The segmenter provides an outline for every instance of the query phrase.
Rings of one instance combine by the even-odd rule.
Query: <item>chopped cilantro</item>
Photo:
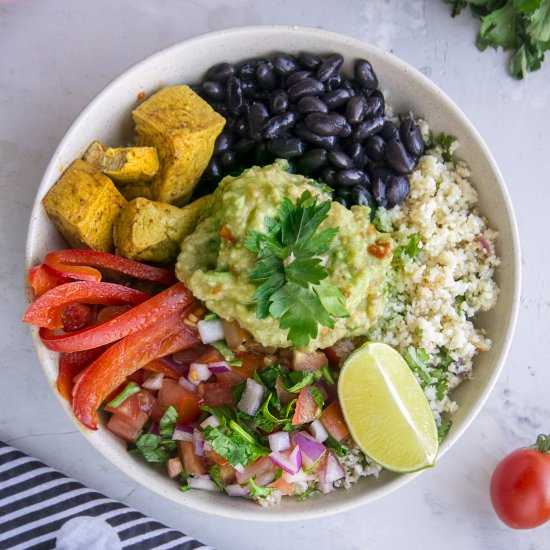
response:
[[[396,257],[401,257],[405,256],[411,259],[415,258],[421,249],[421,237],[420,233],[416,233],[409,235],[407,244],[399,248],[396,253]]]
[[[242,360],[236,358],[232,350],[228,347],[226,343],[222,341],[210,343],[214,348],[218,350],[225,360],[230,366],[234,366],[238,367],[242,366]]]
[[[265,233],[253,230],[246,236],[245,247],[259,256],[256,265],[250,274],[250,279],[259,284],[253,298],[257,303],[257,318],[262,319],[271,316],[279,320],[280,329],[288,329],[288,338],[295,347],[304,347],[313,339],[317,337],[319,324],[330,328],[334,327],[334,318],[350,316],[345,307],[345,298],[337,289],[326,282],[328,274],[320,256],[328,250],[339,228],[330,228],[318,231],[320,225],[327,216],[331,206],[330,199],[317,204],[317,196],[313,196],[306,190],[294,204],[286,197],[277,211],[277,218],[267,218],[265,225]]]
[[[220,468],[219,464],[214,464],[208,471],[209,475],[219,488],[224,492],[225,488],[221,479]]]
[[[257,485],[252,477],[248,479],[250,487],[250,496],[255,497],[261,498],[265,498],[275,490],[275,488],[263,487]]]
[[[191,489],[191,488],[188,484],[188,480],[190,476],[192,475],[187,472],[182,472],[179,477],[180,489],[180,491],[185,492]]]
[[[322,410],[323,404],[324,406],[325,399],[323,395],[316,387],[312,386],[311,385],[310,390],[310,391],[315,402],[319,409]]]
[[[445,162],[451,162],[453,159],[453,155],[451,151],[452,145],[456,140],[455,136],[444,134],[446,133],[441,133],[435,140],[436,144],[440,145],[442,149],[442,157]]]
[[[315,484],[299,495],[297,496],[297,500],[299,501],[303,501],[314,494],[318,493],[319,491],[317,484]]]
[[[160,463],[158,464],[166,463],[172,456],[173,449],[170,449],[166,446],[162,444],[162,439],[160,436],[153,434],[144,434],[139,436],[135,442],[136,450],[141,453],[145,460],[152,463]]]
[[[279,376],[285,379],[288,373],[281,365],[277,364],[272,364],[260,370],[256,371],[255,379],[259,382],[266,386],[269,390],[274,391],[277,378]]]
[[[413,346],[409,346],[404,356],[405,360],[411,369],[421,381],[423,387],[431,383],[431,375],[429,369],[428,371],[429,356],[425,349],[421,348],[414,348]]]
[[[204,320],[212,320],[219,319],[219,317],[216,313],[212,312],[208,312],[204,317]]]
[[[344,457],[348,455],[348,450],[333,436],[329,433],[328,439],[324,442],[325,446],[335,453],[338,457]]]
[[[167,438],[171,438],[176,426],[178,419],[178,415],[177,411],[174,406],[169,406],[161,419],[159,423],[159,431],[161,436]]]
[[[438,436],[438,440],[440,444],[448,432],[452,425],[452,421],[442,417],[439,425],[437,428]]]
[[[109,407],[115,408],[119,406],[129,397],[137,392],[141,391],[141,387],[137,384],[131,380],[126,386],[117,396],[110,401],[107,405]]]
[[[286,390],[291,393],[299,393],[302,389],[310,384],[314,381],[314,373],[310,371],[293,371],[288,374],[288,381],[286,386]]]

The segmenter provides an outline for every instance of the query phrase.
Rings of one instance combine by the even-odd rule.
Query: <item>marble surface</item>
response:
[[[225,550],[276,549],[293,545],[302,548],[389,549],[393,548],[548,549],[549,525],[525,533],[508,529],[497,520],[489,503],[488,486],[491,470],[507,451],[531,443],[539,432],[549,431],[550,341],[550,233],[545,227],[550,190],[546,166],[550,153],[550,64],[520,83],[506,75],[506,55],[489,50],[482,54],[474,46],[477,24],[466,14],[451,20],[448,6],[437,0],[343,0],[335,10],[336,2],[273,0],[94,0],[26,0],[12,3],[0,2],[0,237],[0,300],[0,364],[2,379],[0,418],[0,438],[34,455],[71,476],[158,519]],[[53,151],[69,124],[90,99],[118,73],[149,53],[174,42],[207,31],[232,26],[274,23],[317,26],[357,37],[392,51],[427,75],[450,95],[478,128],[499,163],[515,205],[523,251],[524,273],[519,323],[502,377],[478,418],[434,470],[423,474],[405,487],[375,504],[326,519],[280,525],[217,519],[174,506],[139,487],[103,459],[78,433],[47,387],[36,358],[28,330],[18,322],[25,307],[23,295],[23,253],[28,221],[35,191]]]

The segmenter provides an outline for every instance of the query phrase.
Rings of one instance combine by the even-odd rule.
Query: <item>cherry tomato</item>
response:
[[[527,529],[539,526],[550,520],[550,437],[540,435],[534,448],[521,448],[511,453],[498,464],[492,476],[490,489],[492,504],[499,518],[507,525],[515,529]]]

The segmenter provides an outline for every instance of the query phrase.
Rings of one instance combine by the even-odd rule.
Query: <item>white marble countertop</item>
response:
[[[526,532],[509,530],[497,520],[490,506],[488,487],[491,470],[507,451],[532,442],[538,433],[550,430],[547,392],[550,385],[550,232],[546,227],[550,187],[547,174],[550,155],[550,59],[543,69],[519,83],[506,74],[506,55],[489,50],[480,54],[474,44],[478,24],[467,14],[452,20],[449,6],[438,0],[345,0],[338,3],[319,0],[200,0],[28,0],[0,6],[0,234],[1,238],[0,287],[0,365],[2,378],[0,424],[0,437],[84,483],[223,550],[277,549],[292,546],[303,548],[390,549],[395,548],[548,549],[549,526]],[[64,413],[44,381],[27,328],[18,322],[25,307],[23,295],[23,254],[28,220],[35,191],[52,153],[69,124],[94,95],[121,71],[154,50],[199,33],[231,26],[274,23],[295,24],[320,27],[352,35],[391,51],[426,74],[453,98],[480,131],[500,165],[515,205],[523,251],[524,278],[518,327],[502,377],[479,417],[436,467],[393,494],[369,506],[326,519],[283,525],[217,519],[175,506],[136,485],[102,458],[81,436]]]

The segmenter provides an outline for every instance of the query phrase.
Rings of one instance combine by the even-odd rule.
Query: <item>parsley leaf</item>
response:
[[[280,329],[288,329],[288,338],[295,347],[303,347],[317,337],[319,324],[333,329],[335,318],[347,317],[345,297],[334,287],[327,282],[328,274],[320,255],[328,251],[339,228],[329,228],[319,231],[320,224],[327,218],[331,205],[330,200],[317,203],[318,198],[306,190],[294,204],[286,197],[277,210],[277,218],[266,218],[264,234],[252,229],[245,239],[245,248],[257,254],[258,260],[249,276],[251,280],[259,284],[252,298],[257,304],[256,318],[263,319],[270,315],[279,320]]]
[[[324,442],[325,446],[335,453],[338,457],[344,457],[348,454],[348,450],[333,436],[328,431],[328,439]]]
[[[213,449],[220,457],[224,458],[233,466],[240,464],[245,467],[260,457],[269,454],[269,449],[265,449],[255,442],[253,437],[234,421],[230,421],[231,426],[207,427],[204,433],[205,440],[210,441]],[[235,426],[239,426],[240,430],[234,430]],[[243,433],[247,434],[249,438],[243,437]]]
[[[226,343],[222,341],[212,342],[210,345],[214,347],[224,358],[227,363],[231,366],[235,366],[239,367],[242,366],[242,360],[236,358],[233,352]]]
[[[135,446],[137,451],[142,454],[142,455],[147,462],[163,464],[167,462],[171,457],[172,451],[162,444],[162,441],[160,436],[153,434],[142,434],[135,442]]]
[[[169,406],[161,419],[159,423],[159,432],[162,437],[167,438],[171,438],[176,426],[178,419],[178,415],[177,411],[174,406]]]
[[[275,490],[275,488],[264,487],[257,485],[254,481],[252,477],[248,479],[250,487],[250,496],[255,497],[261,498],[265,498]]]

